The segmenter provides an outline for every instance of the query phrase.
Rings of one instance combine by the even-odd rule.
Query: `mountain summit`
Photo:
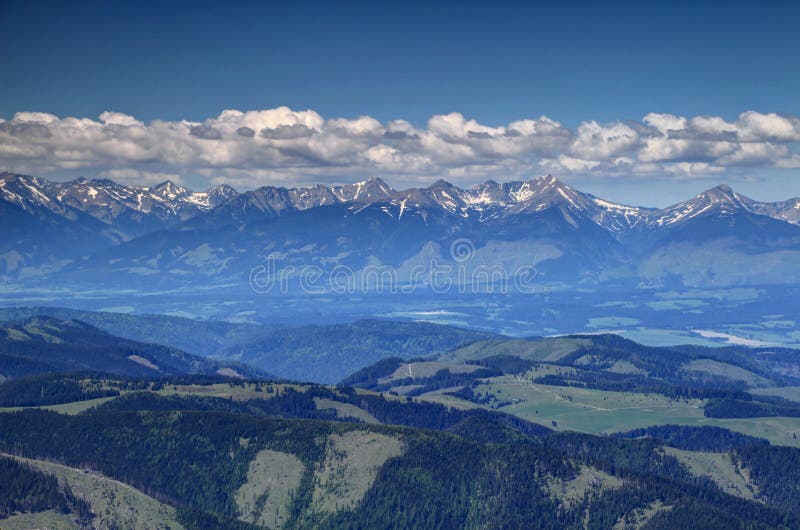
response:
[[[730,217],[738,212],[747,212],[779,219],[784,210],[776,203],[761,203],[734,192],[732,188],[725,183],[704,191],[691,199],[654,212],[647,221],[654,226],[672,226],[687,222],[696,218],[713,215]],[[781,220],[792,222],[789,218]]]
[[[77,212],[82,212],[101,222],[123,239],[129,239],[151,231],[173,226],[181,222],[218,206],[237,194],[234,189],[226,185],[217,186],[203,192],[193,192],[170,181],[166,181],[152,187],[123,185],[108,179],[87,179],[82,177],[66,182],[53,182],[38,178],[3,172],[0,176],[0,196],[4,200],[15,204],[28,211],[46,209],[60,216],[74,220]]]

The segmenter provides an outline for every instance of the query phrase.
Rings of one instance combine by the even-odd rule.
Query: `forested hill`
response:
[[[217,320],[198,320],[166,315],[132,314],[104,311],[91,311],[60,307],[33,306],[35,307],[24,307],[0,308],[0,321],[19,321],[38,316],[47,316],[61,320],[79,320],[115,336],[139,342],[154,343],[172,347],[196,355],[207,356],[215,354],[221,348],[264,331],[266,325],[233,323]]]
[[[229,374],[256,375],[257,371],[240,366],[201,358],[173,348],[159,345],[142,343],[114,336],[81,321],[56,319],[52,317],[36,316],[19,321],[0,324],[0,379],[12,379],[39,374],[75,371],[107,372],[112,374],[147,377],[186,374],[212,374],[220,372]]]
[[[15,322],[41,316],[64,320],[76,320],[87,323],[111,335],[138,342],[156,343],[194,355],[247,364],[255,369],[288,379],[333,384],[352,373],[387,357],[398,356],[404,359],[439,354],[468,345],[476,341],[501,338],[491,333],[431,323],[371,319],[336,324],[291,326],[187,319],[173,316],[129,314],[50,307],[0,308],[0,321]]]
[[[455,409],[421,400],[334,387],[253,381],[214,381],[200,377],[152,380],[83,376],[118,391],[119,395],[58,408],[62,413],[33,409],[0,413],[0,453],[15,455],[43,470],[56,463],[69,469],[89,470],[93,480],[117,480],[135,488],[145,497],[137,502],[188,529],[247,528],[649,528],[800,528],[800,493],[790,486],[800,478],[800,450],[773,447],[760,440],[727,433],[665,428],[624,439],[555,431],[483,408]],[[0,489],[0,506],[17,506],[8,520],[13,523],[31,514],[60,511],[62,521],[97,521],[101,503],[110,501],[94,489],[87,509],[72,501],[85,491],[69,491],[37,475],[43,493],[25,504],[18,489]],[[706,474],[697,465],[706,462],[733,473],[726,477]],[[711,446],[695,447],[697,439],[718,440]],[[65,472],[73,488],[88,487]]]
[[[405,359],[440,354],[477,341],[498,337],[489,333],[424,322],[408,322],[371,319],[347,323],[321,326],[313,325],[270,329],[246,341],[220,351],[219,357],[239,360],[289,379],[334,384],[353,372],[388,357],[399,356]]]

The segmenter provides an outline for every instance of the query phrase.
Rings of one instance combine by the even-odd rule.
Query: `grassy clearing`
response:
[[[645,527],[650,520],[656,515],[662,512],[673,509],[671,505],[665,505],[660,501],[654,501],[644,508],[639,508],[635,509],[631,512],[626,514],[615,523],[612,530],[637,530]]]
[[[674,400],[655,394],[628,393],[591,390],[536,384],[522,378],[505,376],[491,379],[477,388],[477,394],[493,394],[498,402],[509,403],[499,409],[535,422],[551,425],[556,422],[556,428],[596,433],[607,433],[666,423],[681,423],[694,422],[703,417],[701,400]]]
[[[372,414],[352,404],[335,401],[327,398],[314,398],[314,400],[317,410],[322,410],[331,409],[336,411],[337,417],[341,419],[352,418],[356,418],[370,424],[376,424],[381,423]]]
[[[329,438],[328,445],[324,459],[315,472],[311,508],[312,513],[334,513],[340,510],[352,509],[360,502],[372,484],[379,469],[388,459],[402,454],[403,448],[402,442],[394,437],[366,431],[352,431],[342,434],[332,434]]]
[[[83,412],[93,407],[115,399],[115,396],[106,397],[83,401],[42,407],[42,408],[69,415],[75,415]]]
[[[663,447],[664,452],[676,458],[688,468],[690,472],[696,476],[707,477],[717,484],[726,493],[750,500],[759,500],[758,488],[748,479],[748,473],[737,465],[729,453],[718,453],[689,451],[668,447]]]
[[[0,408],[0,413],[9,412],[14,412],[29,409],[38,409],[49,410],[68,415],[76,415],[88,409],[114,399],[117,396],[112,396],[110,397],[106,397],[68,403],[64,404],[43,406],[25,407],[4,407]]]
[[[379,383],[383,384],[398,380],[410,378],[425,378],[434,376],[437,372],[446,369],[455,374],[470,373],[483,368],[477,365],[462,364],[431,361],[429,362],[418,362],[401,364],[393,373],[388,376],[379,379]]]
[[[48,510],[42,512],[21,514],[12,516],[5,519],[0,519],[0,529],[5,530],[27,530],[36,529],[59,530],[81,530],[81,528],[73,519],[72,515],[68,514],[62,514],[52,510]]]
[[[681,371],[687,372],[691,375],[700,378],[702,378],[707,375],[719,376],[732,381],[742,381],[750,387],[768,387],[774,385],[771,381],[745,369],[729,364],[709,359],[696,359],[682,366]]]
[[[527,379],[510,376],[489,379],[475,389],[479,395],[494,394],[497,402],[506,403],[499,410],[539,423],[559,429],[593,433],[610,433],[657,425],[669,424],[717,426],[750,435],[768,439],[772,444],[800,447],[800,418],[778,417],[719,419],[703,417],[703,400],[671,399],[661,395],[593,390],[534,384]]]
[[[398,395],[403,396],[413,391],[420,389],[425,386],[421,384],[412,384],[410,385],[399,385],[391,387],[388,391]]]
[[[462,362],[490,357],[496,355],[513,355],[527,360],[542,361],[555,361],[575,351],[582,346],[590,346],[590,341],[582,339],[560,338],[547,338],[535,341],[531,341],[519,339],[503,340],[493,340],[479,341],[459,349],[440,355],[439,360]]]
[[[290,454],[269,450],[261,450],[249,465],[246,483],[235,493],[235,500],[243,521],[271,528],[281,528],[289,518],[293,494],[298,490],[305,470],[303,463],[296,457]]]
[[[773,396],[776,396],[796,402],[800,402],[800,386],[795,386],[791,387],[782,387],[760,388],[750,390],[753,394]]]
[[[452,389],[441,389],[435,391],[429,392],[413,399],[417,400],[436,403],[444,405],[451,408],[462,410],[467,410],[477,408],[486,408],[481,405],[452,396],[443,393]]]
[[[611,364],[613,365],[606,370],[609,372],[621,374],[640,374],[645,375],[648,373],[646,371],[637,367],[629,361],[623,360],[619,360]]]
[[[632,363],[626,360],[614,360],[603,355],[587,354],[580,357],[574,361],[575,365],[583,368],[603,370],[616,373],[629,374],[637,374],[648,375],[647,371],[637,367]],[[607,368],[602,367],[607,366]]]
[[[546,481],[545,488],[552,498],[560,502],[565,509],[569,509],[574,503],[581,502],[587,494],[598,494],[606,490],[620,488],[623,484],[622,480],[597,469],[587,466],[582,466],[579,473],[572,479],[566,480],[551,478]]]
[[[745,434],[768,439],[773,445],[800,447],[800,418],[784,417],[762,417],[764,418],[718,419],[702,418],[695,425],[710,425],[725,428]]]
[[[92,472],[87,472],[53,463],[16,457],[11,457],[35,467],[46,473],[55,475],[60,483],[68,485],[76,495],[86,500],[95,514],[92,526],[96,528],[122,528],[134,530],[148,530],[167,529],[178,530],[184,528],[177,522],[175,509],[152,498],[126,484]],[[4,520],[2,528],[7,528]]]

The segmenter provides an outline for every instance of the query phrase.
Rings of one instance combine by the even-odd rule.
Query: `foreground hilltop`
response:
[[[54,413],[30,407],[20,412],[0,412],[0,467],[10,488],[0,490],[0,516],[10,528],[57,523],[64,528],[94,527],[104,520],[118,525],[202,529],[233,528],[339,528],[343,527],[432,528],[536,527],[543,528],[722,528],[729,527],[790,528],[798,525],[797,500],[789,484],[799,476],[797,449],[770,446],[765,440],[707,427],[624,433],[620,438],[555,431],[508,415],[476,408],[463,410],[425,401],[352,389],[278,383],[192,379],[147,381],[83,375],[79,380],[64,376],[19,382],[39,388],[65,388],[65,382],[106,387],[112,392],[104,398],[50,406]],[[42,483],[41,495],[20,497],[16,486],[24,481]]]
[[[796,484],[800,477],[800,406],[797,350],[768,347],[647,347],[614,335],[583,335],[543,338],[512,338],[424,323],[365,321],[331,326],[281,327],[41,308],[4,309],[0,337],[0,424],[0,519],[4,528],[164,527],[193,529],[254,528],[497,528],[793,528],[800,525]],[[287,381],[227,360],[192,356],[170,347],[137,341],[142,335],[186,345],[215,344],[203,354],[254,362],[263,369],[300,370],[328,378],[339,359],[333,352],[343,348],[362,367],[335,386]]]

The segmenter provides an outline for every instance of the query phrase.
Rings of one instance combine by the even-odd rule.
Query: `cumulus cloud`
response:
[[[274,128],[266,128],[261,130],[261,137],[269,139],[282,140],[304,138],[311,136],[316,132],[314,130],[302,124],[293,124],[291,125],[280,125]]]
[[[190,134],[198,138],[210,140],[220,140],[222,137],[222,133],[218,130],[210,126],[206,125],[198,125],[190,127]]]
[[[612,160],[617,156],[631,152],[638,145],[640,138],[639,133],[632,127],[623,123],[614,123],[607,125],[601,125],[594,121],[590,121],[579,126],[577,136],[569,151],[581,158],[600,161],[605,160]]]
[[[141,121],[137,120],[131,116],[117,112],[105,111],[99,117],[100,121],[107,125],[134,126],[134,125],[144,127],[144,125]]]
[[[682,130],[686,128],[687,122],[686,118],[670,114],[650,113],[643,118],[643,123],[656,129],[661,133],[665,135],[669,134],[670,131]]]
[[[602,177],[628,177],[705,178],[727,173],[730,177],[752,175],[759,169],[797,169],[800,165],[800,121],[796,116],[745,111],[732,121],[719,116],[682,116],[653,112],[638,120],[603,123],[587,121],[572,129],[547,116],[519,119],[506,124],[485,124],[456,112],[433,116],[421,127],[401,119],[383,122],[367,115],[354,118],[327,118],[314,111],[280,108],[251,111],[226,110],[201,122],[153,120],[149,124],[123,113],[106,111],[95,119],[57,116],[40,112],[21,112],[0,121],[0,169],[50,176],[69,171],[129,181],[180,180],[180,175],[204,176],[209,182],[230,181],[245,189],[269,183],[290,184],[352,180],[372,176],[391,176],[394,183],[415,183],[439,176],[463,185],[493,177],[499,180],[530,176],[547,171],[561,175],[596,175]]]

